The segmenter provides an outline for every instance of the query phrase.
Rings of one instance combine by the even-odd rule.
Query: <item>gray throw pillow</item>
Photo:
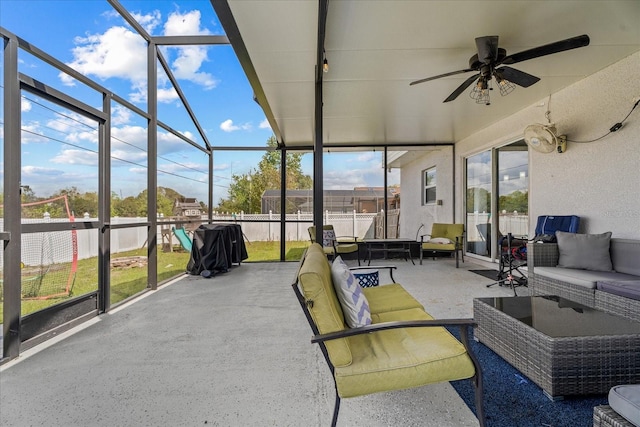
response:
[[[560,267],[600,271],[612,271],[612,266],[610,251],[610,244],[611,232],[599,234],[579,234],[556,231],[559,254],[558,266]]]

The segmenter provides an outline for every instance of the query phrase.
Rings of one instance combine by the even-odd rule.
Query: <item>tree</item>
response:
[[[528,192],[524,192],[518,190],[506,195],[499,197],[499,209],[500,211],[504,210],[510,213],[516,211],[521,214],[528,214]]]
[[[482,212],[491,212],[491,193],[485,189],[481,188],[468,188],[467,191],[466,203],[467,209],[467,213]]]
[[[281,152],[277,150],[268,150],[263,156],[258,164],[258,168],[250,170],[247,174],[232,175],[232,181],[228,189],[229,197],[221,201],[217,209],[225,212],[238,212],[257,213],[261,212],[263,191],[281,189]],[[299,153],[287,153],[286,158],[286,189],[312,189],[313,182],[311,176],[303,174],[301,163],[303,155]],[[272,136],[267,141],[267,146],[271,148],[277,148],[277,140]],[[287,212],[292,212],[295,206],[287,207]]]

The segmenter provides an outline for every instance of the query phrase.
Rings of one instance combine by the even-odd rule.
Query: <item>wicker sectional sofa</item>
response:
[[[596,271],[558,267],[559,252],[557,243],[532,243],[528,245],[529,285],[533,294],[544,295],[555,295],[614,314],[640,321],[640,240],[612,238],[610,242],[610,252],[613,271]]]

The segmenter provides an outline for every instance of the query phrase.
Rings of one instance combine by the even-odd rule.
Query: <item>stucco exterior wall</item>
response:
[[[427,154],[403,166],[401,174],[401,187],[402,191],[401,200],[400,231],[400,237],[409,238],[415,238],[420,225],[425,224],[420,234],[430,233],[432,222],[453,222],[454,214],[454,192],[451,177],[454,173],[453,154],[453,147],[444,147],[436,151],[431,151]],[[436,166],[436,198],[442,201],[442,205],[431,204],[423,205],[422,200],[423,184],[422,176],[425,170]]]
[[[530,234],[532,234],[537,216],[549,214],[574,214],[582,217],[581,232],[594,233],[612,231],[614,237],[640,239],[640,106],[638,106],[625,122],[620,130],[592,143],[579,143],[569,142],[567,152],[544,154],[529,149],[530,195]],[[623,120],[633,106],[633,100],[640,97],[640,52],[635,54],[552,95],[550,103],[551,119],[555,123],[560,134],[566,134],[569,140],[582,141],[592,140],[606,134],[614,124]],[[467,138],[456,143],[455,173],[456,189],[456,221],[463,221],[464,157],[521,139],[526,126],[535,123],[547,123],[545,116],[549,99],[545,98],[523,110]],[[415,179],[412,168],[402,172],[402,189],[411,188],[406,180]],[[414,163],[428,164],[433,162],[426,157]]]

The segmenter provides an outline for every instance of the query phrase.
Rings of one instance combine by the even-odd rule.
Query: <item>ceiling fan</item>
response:
[[[478,53],[469,58],[469,68],[417,80],[410,83],[412,85],[454,75],[475,71],[476,73],[459,86],[444,102],[449,102],[455,99],[477,79],[477,82],[470,95],[477,103],[490,104],[488,91],[492,89],[489,84],[494,77],[502,95],[508,94],[515,88],[515,84],[526,88],[541,80],[537,77],[504,65],[509,65],[528,60],[576,48],[587,46],[590,41],[588,35],[581,35],[516,53],[508,56],[506,50],[498,47],[498,36],[489,36],[479,37],[475,39]]]

